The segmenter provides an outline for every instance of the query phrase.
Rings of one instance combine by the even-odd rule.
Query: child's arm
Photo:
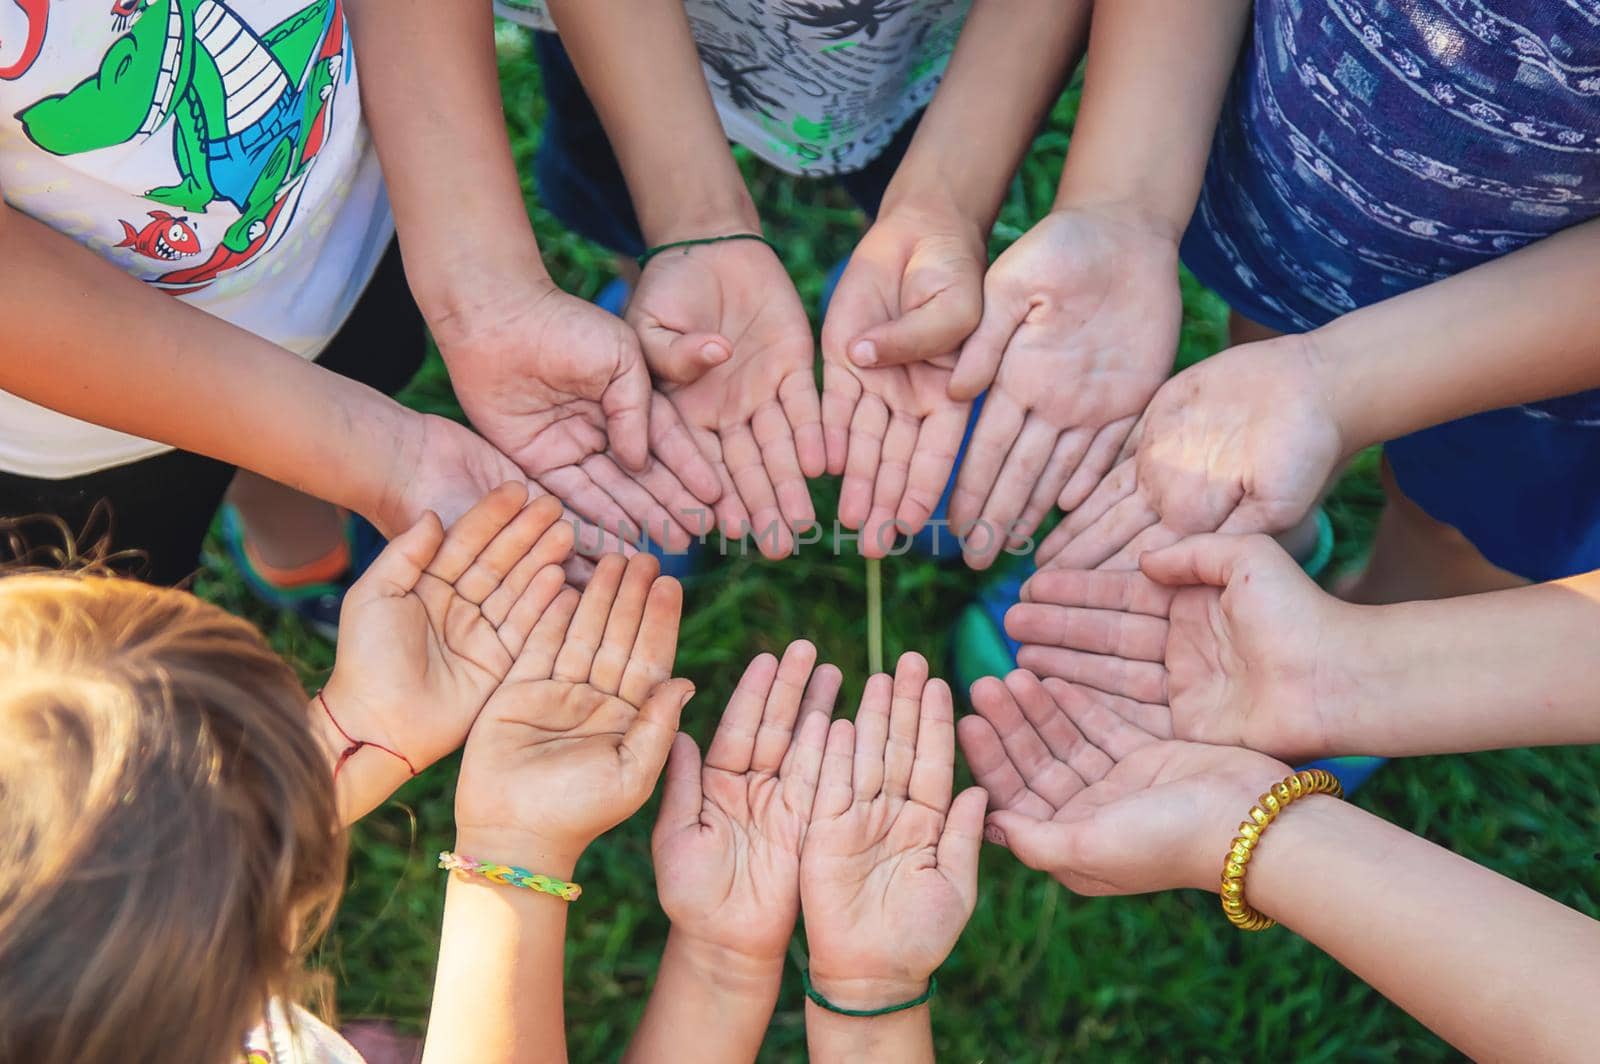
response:
[[[845,475],[838,516],[848,528],[863,528],[862,553],[880,557],[892,547],[895,533],[910,534],[922,528],[944,493],[968,419],[970,394],[951,399],[952,370],[962,375],[955,358],[982,315],[988,237],[1009,182],[1066,76],[1068,65],[1080,50],[1089,5],[1073,0],[980,1],[972,6],[944,77],[885,195],[880,214],[855,249],[830,303],[822,334],[824,432],[830,473]]]
[[[696,744],[685,734],[675,740],[652,844],[659,896],[672,925],[654,988],[625,1059],[641,1062],[675,1060],[746,1062],[756,1059],[779,990],[785,958],[800,907],[799,872],[802,844],[811,814],[826,734],[842,676],[832,665],[815,668],[816,650],[809,642],[795,642],[779,661],[765,654],[752,661],[728,705],[702,765]]]
[[[668,756],[682,708],[694,691],[688,681],[668,678],[674,661],[682,591],[647,554],[625,559],[612,555],[602,560],[584,594],[564,589],[539,618],[504,682],[485,707],[468,738],[456,795],[457,855],[478,861],[513,866],[568,882],[588,843],[637,811],[652,791]],[[561,972],[568,901],[527,889],[497,885],[480,876],[456,874],[448,887],[440,956],[424,1058],[427,1064],[565,1060]]]
[[[409,527],[431,508],[448,521],[462,514],[482,493],[522,474],[483,440],[459,426],[407,410],[371,388],[333,374],[241,329],[143,285],[64,236],[0,202],[0,310],[8,324],[0,350],[0,388],[64,414],[228,462],[361,513],[389,536]]]
[[[547,495],[530,501],[521,485],[507,484],[489,494],[446,531],[432,513],[387,545],[343,599],[335,670],[310,705],[311,719],[333,765],[342,815],[348,825],[376,807],[410,777],[459,747],[479,713],[524,648],[532,627],[566,583],[562,566],[573,546],[574,532],[555,500]]]
[[[635,334],[614,316],[558,289],[545,268],[525,207],[507,136],[497,78],[490,4],[430,4],[419,0],[356,0],[348,5],[361,75],[362,103],[382,161],[412,289],[440,347],[462,407],[477,428],[528,473],[567,498],[580,461],[610,467],[609,459],[588,457],[607,449],[633,471],[644,470],[652,448],[664,468],[639,478],[641,485],[674,511],[693,510],[721,494],[715,474],[684,437],[674,410],[654,395]],[[604,517],[610,528],[624,515],[638,525],[660,513],[631,503],[643,493],[618,487]],[[425,56],[430,75],[417,77],[417,58]],[[602,487],[611,479],[605,472],[593,474]]]
[[[942,680],[929,680],[926,660],[908,653],[900,659],[893,678],[882,674],[870,678],[854,722],[835,720],[828,735],[810,829],[802,855],[801,886],[812,991],[806,1012],[808,1046],[814,1062],[888,1060],[909,1063],[934,1060],[929,1003],[917,1000],[930,992],[933,973],[950,953],[975,906],[985,791],[973,787],[952,800],[955,742],[952,695]],[[874,1016],[848,1015],[838,1010],[874,1011],[910,1005]]]
[[[1292,804],[1268,828],[1251,855],[1245,879],[1245,901],[1315,943],[1468,1056],[1483,1060],[1590,1060],[1600,1028],[1592,1004],[1600,998],[1600,923],[1331,797],[1308,797]],[[1057,705],[1035,677],[1021,672],[973,688],[979,715],[962,720],[961,741],[976,778],[996,797],[986,836],[1081,894],[1128,894],[1187,887],[1214,891],[1238,825],[1263,792],[1290,773],[1288,765],[1248,750],[1153,738],[1085,690]],[[1217,912],[1218,935],[1235,934]]]
[[[1145,415],[1141,442],[1127,469],[1114,472],[1083,507],[1060,526],[1040,551],[1040,561],[1063,567],[1133,566],[1139,553],[1193,532],[1279,532],[1301,521],[1341,462],[1368,446],[1474,413],[1600,387],[1600,302],[1593,297],[1600,269],[1600,220],[1590,220],[1460,274],[1345,315],[1312,332],[1238,346],[1177,375],[1157,393]]]
[[[1008,539],[1021,544],[1054,504],[1074,510],[1113,464],[1136,419],[1171,370],[1181,322],[1176,243],[1194,208],[1217,118],[1252,8],[1247,0],[1177,5],[1159,0],[1120,0],[1094,6],[1082,103],[1054,209],[996,261],[986,277],[983,319],[965,346],[950,394],[970,398],[993,383],[949,507],[957,528],[980,520],[999,535],[969,537],[967,563],[987,567]]]

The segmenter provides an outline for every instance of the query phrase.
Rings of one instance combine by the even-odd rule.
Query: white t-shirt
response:
[[[79,242],[147,284],[307,358],[317,358],[347,317],[392,237],[393,225],[379,167],[361,112],[356,72],[340,0],[8,0],[0,3],[0,191],[9,205]],[[67,478],[153,456],[168,447],[77,421],[0,391],[0,471],[45,478]],[[0,358],[29,358],[0,341]]]
[[[269,1004],[265,1021],[247,1035],[238,1064],[364,1064],[363,1058],[342,1036],[300,1006],[285,1007],[279,1000]]]
[[[684,0],[687,14],[717,109],[728,137],[782,170],[815,178],[860,170],[873,161],[908,120],[931,101],[952,53],[972,0]],[[537,29],[555,30],[543,0],[496,0],[497,13]]]

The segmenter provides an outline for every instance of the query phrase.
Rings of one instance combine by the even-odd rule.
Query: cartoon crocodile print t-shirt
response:
[[[684,0],[707,81],[727,135],[773,165],[793,174],[817,177],[857,171],[868,165],[918,111],[929,103],[943,75],[970,6],[970,0]],[[496,0],[497,13],[543,31],[555,29],[542,0]]]
[[[0,192],[9,205],[86,246],[145,283],[306,357],[315,358],[336,333],[369,279],[394,230],[379,169],[361,113],[356,73],[340,0],[0,0]],[[0,471],[63,479],[161,453],[165,446],[70,419],[0,391]]]

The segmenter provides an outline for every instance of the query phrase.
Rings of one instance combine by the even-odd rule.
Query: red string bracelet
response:
[[[410,775],[415,778],[419,773],[410,760],[402,753],[377,743],[355,739],[342,727],[332,713],[321,690],[316,693],[316,698],[333,726],[349,745],[341,752],[334,769],[335,780],[348,760],[363,748],[370,747],[381,751],[403,762],[406,766]]]

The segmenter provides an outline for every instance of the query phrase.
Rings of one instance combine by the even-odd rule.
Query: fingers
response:
[[[641,553],[629,559],[608,617],[589,672],[589,684],[608,694],[619,694],[623,676],[632,657],[636,639],[643,621],[645,605],[652,587],[659,574],[659,563],[653,556]]]
[[[715,470],[696,444],[676,408],[662,393],[656,392],[652,396],[651,419],[651,449],[662,465],[702,503],[714,503],[719,499],[723,489],[722,483]]]
[[[1019,532],[1019,519],[1033,491],[1045,473],[1059,437],[1056,428],[1034,416],[1025,421],[1001,468],[985,503],[979,521],[991,534],[985,537],[989,545],[979,551],[967,550],[966,557],[968,565],[976,569],[987,568],[1005,545]]]
[[[749,663],[729,701],[707,752],[706,763],[709,768],[736,774],[749,771],[767,699],[778,670],[778,660],[770,654],[760,654]]]
[[[1052,568],[1086,569],[1097,568],[1115,556],[1143,532],[1158,524],[1159,516],[1142,494],[1135,492],[1119,502],[1052,557],[1048,563]],[[1131,561],[1125,568],[1133,568]]]
[[[1059,508],[1067,514],[1075,511],[1118,462],[1121,448],[1136,422],[1133,416],[1105,425],[1096,435],[1079,465],[1062,489],[1057,501]]]
[[[791,746],[799,713],[817,653],[815,645],[801,639],[789,645],[780,661],[770,690],[767,695],[750,763],[755,771],[770,773],[778,772]]]
[[[780,770],[780,778],[783,782],[785,800],[790,809],[809,818],[814,809],[815,800],[829,727],[829,717],[825,714],[804,714],[795,730],[793,742]]]
[[[854,762],[852,770],[852,782],[856,798],[865,801],[875,798],[883,789],[885,752],[887,744],[892,700],[893,684],[889,675],[877,674],[868,679],[855,720]]]
[[[1197,585],[1225,588],[1231,583],[1240,566],[1260,556],[1261,552],[1270,550],[1268,537],[1203,534],[1189,537],[1172,546],[1144,553],[1139,560],[1140,570],[1151,579],[1169,587]]]
[[[1158,741],[1155,737],[1112,710],[1098,694],[1070,684],[1052,684],[1047,688],[1053,700],[1087,740],[1114,761],[1120,762],[1137,750]]]
[[[964,791],[951,802],[937,849],[936,862],[954,884],[970,912],[977,898],[979,861],[984,834],[985,814],[988,801],[987,791],[980,787],[973,787]]]
[[[889,427],[889,409],[879,396],[869,394],[862,397],[856,405],[850,427],[848,453],[838,507],[839,520],[848,528],[859,529],[869,514],[875,482],[880,464],[883,442]]]
[[[606,455],[592,455],[581,464],[582,471],[627,514],[626,524],[610,529],[622,541],[638,548],[648,539],[676,552],[687,550],[693,536],[676,517],[673,511],[644,486],[642,480],[655,474],[651,481],[674,502],[695,509],[699,502],[678,484],[673,491],[673,478],[654,460],[648,462],[646,472],[626,473]]]
[[[515,657],[522,653],[535,627],[566,586],[566,573],[561,565],[551,564],[543,567],[537,572],[502,621],[497,624],[497,635],[508,653]]]
[[[1058,718],[1060,705],[1071,698],[1092,698],[1108,708],[1137,728],[1159,739],[1169,739],[1175,736],[1171,709],[1167,706],[1140,702],[1120,696],[1075,687],[1069,683],[1056,678],[1045,678],[1042,683],[1056,705]],[[1045,727],[1036,722],[1035,725],[1052,749],[1056,748],[1055,735],[1068,735],[1057,726]],[[1072,733],[1085,746],[1090,745],[1073,726]]]
[[[635,772],[634,781],[646,796],[660,775],[677,733],[682,710],[694,694],[694,686],[687,679],[673,679],[660,684],[649,694],[622,738],[620,746],[623,753],[631,757]]]
[[[595,574],[584,591],[555,663],[553,678],[573,683],[587,683],[610,613],[629,563],[620,555],[607,555],[597,563]]]
[[[935,510],[946,489],[957,458],[970,413],[970,404],[948,405],[935,411],[923,420],[912,455],[904,494],[895,517],[898,525],[908,534],[914,534],[922,529]]]
[[[925,687],[931,687],[926,660],[919,654],[909,652],[902,655],[897,664],[893,679],[883,759],[883,792],[891,797],[904,797],[908,792],[913,767],[919,753],[919,724]],[[948,802],[948,789],[943,800]]]
[[[847,369],[826,360],[823,370],[824,383],[821,404],[827,473],[837,477],[845,472],[848,457],[850,429],[862,391],[859,379]]]
[[[1077,825],[1060,823],[1044,818],[1034,818],[1012,810],[995,810],[986,816],[985,839],[1006,848],[1026,866],[1035,870],[1050,872],[1069,863],[1066,855],[1072,852],[1073,838],[1080,829]]]
[[[816,772],[820,770],[822,753],[828,727],[842,683],[842,674],[838,668],[830,664],[823,664],[813,671],[804,693],[794,730],[795,738],[779,769],[779,775],[787,780],[794,773],[811,772],[809,787],[814,790]],[[808,728],[813,732],[815,750],[806,746],[805,739]],[[814,754],[816,764],[808,768],[800,765],[800,761],[810,758]]]
[[[905,490],[909,470],[919,433],[919,420],[904,414],[895,414],[891,418],[884,441],[874,487],[871,509],[862,527],[861,552],[865,557],[884,557],[893,549],[899,533],[895,521]]]
[[[528,495],[527,486],[509,481],[488,493],[449,528],[436,554],[425,570],[431,575],[453,585],[467,570],[498,533],[520,513]]]
[[[979,325],[962,346],[958,361],[948,387],[950,398],[969,402],[989,387],[999,369],[1004,352],[1022,321],[1022,315],[1011,305],[1011,301],[997,294],[992,285],[986,284],[983,311]]]
[[[808,362],[804,370],[789,374],[779,385],[778,397],[791,429],[798,463],[805,478],[817,478],[827,470],[827,452],[824,439],[821,404],[816,387],[812,365]]]
[[[675,660],[682,608],[683,595],[681,583],[670,577],[657,577],[651,585],[631,655],[624,671],[618,694],[625,702],[638,706],[653,688],[670,678]]]
[[[1032,816],[1050,817],[1055,809],[1040,796],[1028,789],[1026,782],[1006,754],[998,732],[986,718],[977,715],[964,717],[958,724],[957,733],[964,756],[978,783],[985,788],[996,808],[1015,809]],[[986,688],[1001,686],[998,680],[987,678],[980,683]],[[974,702],[978,697],[979,685],[973,685]]]
[[[1066,647],[1090,653],[1143,661],[1160,662],[1165,660],[1168,626],[1165,620],[1133,613],[1040,603],[1018,603],[1005,616],[1005,632],[1020,643]]]
[[[614,530],[632,525],[632,520],[622,506],[600,487],[581,466],[564,466],[541,474],[540,484],[563,501],[576,516],[573,550],[578,554],[594,558],[610,553],[632,554],[636,548],[622,542]]]
[[[648,460],[653,389],[648,368],[631,330],[623,330],[628,338],[620,349],[621,357],[617,373],[600,397],[601,409],[606,418],[610,448],[630,470],[641,471]]]
[[[922,695],[915,751],[915,761],[910,773],[907,794],[912,801],[940,812],[949,808],[953,786],[955,747],[956,743],[953,699],[948,685],[942,680],[934,679],[927,682]]]
[[[1067,480],[1081,462],[1093,436],[1092,431],[1087,429],[1074,429],[1061,434],[1057,440],[1043,471],[1035,482],[1026,503],[1011,530],[1011,546],[1022,546],[1043,521],[1056,502]]]
[[[821,817],[837,817],[849,809],[853,801],[853,773],[855,729],[850,720],[836,719],[830,725],[826,740],[817,790],[813,807],[813,819]]]
[[[560,520],[563,510],[559,500],[551,496],[541,496],[529,503],[506,524],[482,550],[455,582],[456,593],[471,603],[482,603],[497,589],[515,567],[527,557],[534,544]]]
[[[1133,494],[1137,487],[1137,468],[1135,462],[1127,461],[1116,466],[1093,489],[1085,500],[1067,512],[1067,516],[1046,538],[1036,554],[1039,566],[1053,565],[1057,556],[1075,539],[1084,532],[1116,505]]]
[[[1038,603],[1127,612],[1165,618],[1169,611],[1173,592],[1138,574],[1125,571],[1103,571],[1050,568],[1037,571],[1023,584],[1021,596],[1023,602]]]
[[[1163,522],[1158,521],[1137,534],[1125,545],[1109,558],[1099,564],[1098,568],[1107,571],[1137,571],[1139,559],[1146,553],[1171,546],[1183,538],[1183,534],[1176,531]]]
[[[557,520],[549,526],[493,591],[480,604],[480,610],[488,620],[498,628],[504,624],[513,610],[524,599],[524,594],[536,576],[548,567],[560,564],[571,554],[575,535],[572,525],[564,519],[565,515],[557,503],[556,508]]]
[[[998,480],[1006,459],[1022,429],[1025,419],[1024,410],[1006,395],[995,393],[990,395],[984,404],[968,446],[950,503],[950,521],[958,532],[971,528],[981,517],[985,503]]]
[[[1112,694],[1120,695],[1142,702],[1168,704],[1166,667],[1158,662],[1132,660],[1048,645],[1027,644],[1018,649],[1017,665],[1041,677],[1052,676]]]
[[[581,600],[581,593],[567,586],[560,590],[550,605],[538,618],[508,674],[507,681],[531,681],[551,678],[556,660],[563,647],[568,629]]]
[[[1031,673],[1018,669],[1008,675],[1004,682],[1029,725],[1048,749],[1051,757],[1071,770],[1072,778],[1062,777],[1036,781],[1030,784],[1059,808],[1082,787],[1100,780],[1114,767],[1114,761],[1085,737],[1063,710],[1057,695],[1071,686],[1057,680],[1041,681]],[[1087,693],[1078,690],[1078,697],[1084,697]]]
[[[791,529],[798,529],[814,522],[815,516],[805,476],[801,469],[796,452],[796,441],[791,426],[778,406],[768,403],[757,408],[750,425],[777,496],[779,508],[784,520]]]
[[[993,727],[1007,758],[1028,791],[1040,797],[1052,810],[1059,809],[1084,788],[1086,780],[1046,745],[1028,715],[1038,715],[1037,701],[1050,702],[1048,692],[1027,680],[1032,678],[1014,673],[1003,682],[990,679],[973,687],[974,709]]]
[[[792,538],[780,511],[775,491],[756,441],[748,426],[741,425],[722,430],[722,451],[727,468],[740,497],[750,513],[749,533],[755,536],[757,547],[765,557],[775,559],[784,557],[792,550]]]
[[[692,737],[680,731],[672,741],[665,769],[662,798],[655,829],[656,837],[699,824],[702,808],[701,761],[699,751]]]
[[[363,596],[396,597],[406,595],[415,587],[425,569],[435,558],[446,535],[438,515],[427,510],[412,526],[389,542],[373,561],[365,573],[353,584],[347,600],[358,600]]]

